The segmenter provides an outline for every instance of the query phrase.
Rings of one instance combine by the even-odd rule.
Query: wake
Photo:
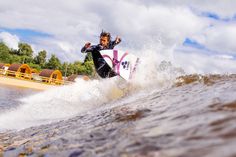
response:
[[[155,56],[155,53],[145,52],[147,55],[143,56],[139,64],[133,79],[127,82],[119,77],[110,78],[108,79],[84,81],[83,79],[78,79],[73,84],[55,88],[30,96],[21,99],[21,105],[14,109],[9,110],[0,115],[0,130],[11,129],[16,129],[18,130],[30,127],[54,122],[67,119],[79,114],[82,113],[92,112],[107,105],[111,108],[113,104],[119,105],[119,99],[127,99],[132,96],[136,100],[135,94],[139,92],[143,92],[146,94],[147,91],[152,89],[159,90],[170,87],[173,83],[176,77],[182,74],[168,62],[165,61],[161,63],[157,61],[158,56]]]
[[[0,115],[0,129],[23,129],[32,126],[44,124],[49,123],[63,119],[71,117],[79,113],[85,113],[97,108],[106,103],[120,98],[125,95],[125,90],[118,86],[119,82],[118,78],[112,78],[114,79],[84,81],[83,79],[79,79],[73,84],[55,88],[27,97],[21,99],[21,105],[16,108],[6,112]]]

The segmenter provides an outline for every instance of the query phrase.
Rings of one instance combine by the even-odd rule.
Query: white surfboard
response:
[[[130,80],[132,78],[137,66],[138,62],[139,62],[139,58],[134,55],[124,51],[116,50],[102,50],[100,52],[102,56],[110,67],[112,68],[114,72],[126,80]]]

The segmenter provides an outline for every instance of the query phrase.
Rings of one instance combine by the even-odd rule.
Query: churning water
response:
[[[236,155],[236,79],[236,75],[188,75],[182,76],[181,69],[173,68],[168,62],[164,62],[160,65],[150,64],[143,62],[136,75],[136,79],[131,82],[126,82],[118,78],[86,81],[80,80],[73,84],[66,86],[56,88],[18,99],[19,105],[5,109],[0,114],[0,127],[2,131],[0,135],[0,146],[6,156],[28,155],[37,156],[43,155],[54,156],[120,156],[125,157],[129,156],[133,157],[138,156],[160,156],[166,157],[179,156],[183,157],[216,156],[221,157],[223,156],[232,157]],[[146,66],[153,67],[147,71]]]

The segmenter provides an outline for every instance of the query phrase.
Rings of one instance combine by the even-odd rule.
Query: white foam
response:
[[[29,127],[48,123],[57,121],[62,119],[66,119],[71,117],[80,113],[84,113],[100,108],[105,104],[118,99],[126,95],[139,91],[145,91],[149,88],[161,89],[170,85],[177,75],[172,65],[166,64],[170,62],[165,62],[164,68],[160,68],[160,64],[163,58],[161,54],[156,51],[151,51],[147,50],[141,52],[141,60],[137,70],[135,76],[132,81],[126,82],[118,77],[108,79],[98,80],[94,80],[86,81],[79,79],[73,84],[55,88],[50,90],[46,91],[21,99],[21,105],[17,108],[13,110],[5,112],[0,115],[0,129],[23,129]]]
[[[118,87],[119,77],[110,79],[102,80],[98,80],[86,81],[79,79],[73,84],[61,87],[59,87],[31,96],[21,99],[22,105],[15,109],[6,112],[0,115],[0,129],[21,129],[37,125],[49,123],[54,121],[71,117],[79,113],[88,111],[96,108],[103,105],[105,103],[119,98],[123,96],[123,92],[121,88]]]
[[[141,51],[140,56],[140,62],[136,71],[134,79],[132,81],[133,85],[138,86],[140,86],[145,89],[151,87],[159,88],[166,87],[170,86],[177,76],[182,75],[183,75],[184,71],[180,68],[177,68],[173,66],[171,62],[172,58],[172,49],[163,50],[165,49],[161,46],[158,46],[155,48],[151,47],[150,49],[146,48]]]

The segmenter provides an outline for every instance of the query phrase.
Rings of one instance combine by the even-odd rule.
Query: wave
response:
[[[101,105],[121,97],[125,94],[125,89],[119,88],[119,80],[116,78],[113,79],[84,81],[83,79],[79,79],[73,84],[61,87],[57,87],[50,90],[46,91],[27,97],[20,99],[21,105],[16,108],[6,112],[0,115],[0,129],[21,129],[32,126],[37,125],[48,123],[70,117],[74,115],[82,112],[86,112],[90,110],[95,109]]]
[[[145,94],[152,89],[161,90],[172,86],[175,78],[183,74],[184,72],[181,68],[177,68],[167,61],[158,62],[153,55],[146,55],[139,64],[139,65],[134,78],[127,82],[118,77],[110,78],[111,79],[95,80],[85,81],[81,79],[77,79],[75,83],[70,85],[59,87],[20,99],[21,105],[14,109],[7,111],[0,115],[0,129],[22,129],[33,126],[50,123],[55,121],[64,120],[79,114],[90,112],[108,105],[110,106],[121,105],[121,99],[129,99],[129,96],[136,100],[135,93],[143,93]]]
[[[232,80],[236,81],[236,74],[228,74],[230,75],[222,74],[209,74],[205,75],[197,74],[190,74],[192,75],[187,75],[178,77],[176,78],[174,86],[179,87],[177,86],[182,86],[187,84],[196,83],[202,83],[209,86],[215,84],[216,82],[223,81],[234,81]]]

